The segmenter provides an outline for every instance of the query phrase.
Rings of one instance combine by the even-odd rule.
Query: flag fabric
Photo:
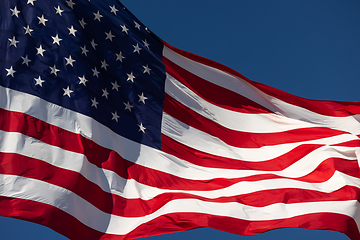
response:
[[[359,203],[360,189],[360,103],[310,100],[301,98],[250,80],[235,71],[215,62],[175,48],[162,41],[139,21],[118,0],[1,0],[0,10],[0,215],[30,221],[44,225],[71,239],[131,239],[203,227],[207,227],[244,235],[258,234],[276,228],[293,227],[339,231],[354,239],[359,239],[360,213]]]

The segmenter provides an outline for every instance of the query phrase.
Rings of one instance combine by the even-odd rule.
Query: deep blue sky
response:
[[[302,97],[321,100],[360,101],[360,0],[202,0],[122,0],[123,4],[129,8],[139,19],[161,38],[172,45],[211,59],[233,68],[250,79],[269,85]],[[196,239],[263,240],[283,240],[291,238],[293,240],[313,239],[342,240],[348,239],[345,235],[328,231],[316,231],[292,229],[277,230],[255,236],[240,236],[207,229],[202,229],[150,238],[154,240],[170,239],[174,240],[186,238],[188,240]],[[28,239],[35,240],[47,239],[60,240],[65,238],[49,229],[35,224],[0,217],[0,239],[12,240],[17,239]]]

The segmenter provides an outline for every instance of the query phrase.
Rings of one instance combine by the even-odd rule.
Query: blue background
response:
[[[213,0],[122,0],[123,4],[151,30],[171,45],[211,59],[233,68],[250,79],[269,85],[302,97],[321,100],[360,101],[360,0],[352,0],[226,0],[217,1]],[[208,229],[198,229],[185,232],[153,237],[149,239],[218,239],[261,240],[304,239],[311,240],[315,239],[340,240],[349,239],[344,235],[337,232],[294,229],[281,229],[254,236],[240,236]],[[51,230],[33,223],[0,217],[0,239],[49,239],[60,240],[65,238]]]

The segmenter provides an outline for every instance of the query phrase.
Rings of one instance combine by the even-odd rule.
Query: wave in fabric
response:
[[[0,85],[0,215],[27,220],[44,225],[71,239],[131,239],[203,227],[207,227],[244,235],[258,234],[272,229],[290,227],[333,230],[344,233],[353,240],[360,239],[359,197],[360,193],[360,104],[351,102],[317,101],[300,98],[265,85],[249,80],[235,71],[215,62],[172,47],[151,32],[116,0],[91,1],[87,0],[3,0],[0,4]]]

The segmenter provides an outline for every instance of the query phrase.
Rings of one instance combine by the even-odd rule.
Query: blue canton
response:
[[[19,91],[34,95],[56,104],[88,116],[105,125],[117,133],[131,140],[159,149],[161,145],[161,121],[164,96],[165,68],[162,62],[162,42],[124,8],[122,4],[115,0],[100,1],[78,0],[16,0],[4,0],[0,13],[0,29],[1,33],[0,42],[1,53],[0,58],[0,85]]]

